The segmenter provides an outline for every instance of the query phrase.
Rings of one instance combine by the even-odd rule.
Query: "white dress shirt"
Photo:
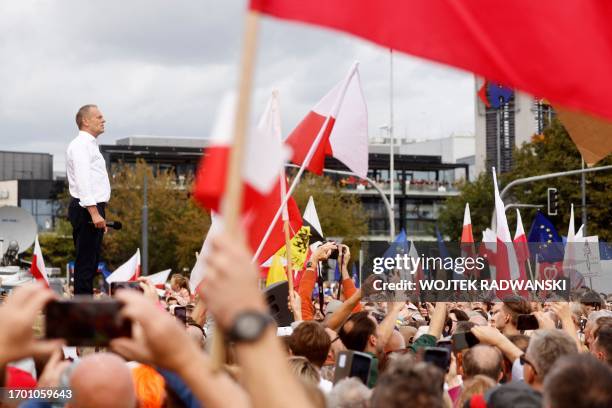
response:
[[[87,132],[79,131],[78,136],[72,140],[67,149],[67,156],[66,167],[70,196],[79,199],[81,207],[96,205],[96,203],[105,203],[109,201],[111,192],[109,179],[104,158],[100,152],[96,138]]]

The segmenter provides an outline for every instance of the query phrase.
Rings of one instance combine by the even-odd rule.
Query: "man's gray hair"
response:
[[[601,317],[612,317],[612,311],[605,309],[602,310],[594,311],[589,314],[587,321],[590,322],[595,322]]]
[[[553,365],[561,356],[575,354],[578,352],[576,342],[568,334],[561,330],[557,329],[551,330],[537,330],[531,335],[526,354],[530,361],[534,364],[538,376],[542,382]]]
[[[97,108],[97,105],[93,104],[88,104],[83,106],[78,110],[78,111],[76,115],[76,123],[79,129],[81,129],[83,121],[83,119],[89,111],[89,110],[93,108]]]
[[[344,378],[336,384],[328,395],[328,408],[368,408],[372,390],[367,387],[358,378]]]

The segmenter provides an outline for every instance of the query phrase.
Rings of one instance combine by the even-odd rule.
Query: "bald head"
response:
[[[494,347],[486,345],[476,345],[463,353],[462,365],[464,378],[470,378],[479,374],[487,376],[497,382],[501,379],[502,371],[502,356],[499,350]]]
[[[73,394],[73,398],[69,406],[76,408],[105,408],[111,406],[121,408],[132,408],[136,406],[137,401],[131,374],[129,369],[124,361],[116,355],[109,353],[90,354],[79,361],[70,378],[70,383]]]

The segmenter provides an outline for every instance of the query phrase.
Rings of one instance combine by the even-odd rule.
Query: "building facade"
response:
[[[515,91],[486,81],[482,78],[476,77],[475,82],[475,143],[476,147],[475,162],[475,173],[479,174],[484,171],[491,171],[492,167],[496,167],[502,173],[511,170],[513,165],[513,149],[531,141],[533,136],[542,132],[554,114],[551,106],[543,101],[525,93]]]
[[[395,175],[394,179],[396,232],[404,227],[409,235],[423,239],[432,239],[433,226],[445,199],[458,193],[457,186],[459,181],[455,173],[462,172],[460,180],[469,178],[469,163],[445,163],[441,156],[402,154],[402,146],[397,146],[395,152]],[[116,141],[116,145],[101,145],[100,149],[110,169],[119,163],[132,164],[141,158],[155,169],[171,169],[176,173],[179,180],[195,172],[202,155],[206,154],[206,139],[132,137]],[[390,225],[387,211],[378,191],[368,183],[356,177],[333,174],[327,174],[341,184],[347,193],[357,195],[368,213],[370,221],[368,239],[388,239]],[[390,194],[389,145],[380,144],[370,146],[368,177],[380,186],[386,195]],[[327,158],[325,164],[326,169],[344,171],[348,170],[342,163],[332,158]]]
[[[53,168],[53,155],[44,153],[0,151],[0,206],[8,205],[22,207],[31,213],[37,222],[39,231],[47,231],[54,228],[57,218],[65,215],[60,214],[59,196],[65,188],[65,180],[54,179]]]

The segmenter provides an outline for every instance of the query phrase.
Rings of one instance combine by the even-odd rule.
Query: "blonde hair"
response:
[[[307,382],[317,385],[320,381],[320,375],[317,369],[307,358],[300,356],[289,357],[289,365],[292,372],[298,377],[302,379]]]
[[[186,289],[190,292],[189,286],[189,282],[186,277],[178,273],[176,273],[171,276],[171,285],[176,284],[179,288],[180,289]]]

